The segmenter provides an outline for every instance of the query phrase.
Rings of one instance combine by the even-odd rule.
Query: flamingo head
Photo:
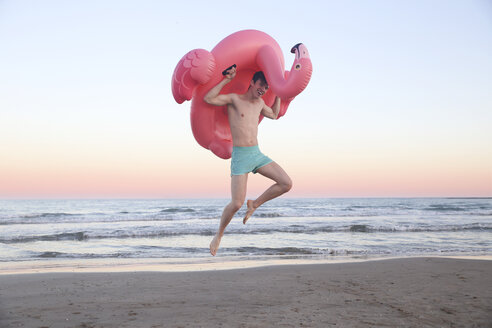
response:
[[[291,53],[295,54],[295,58],[289,75],[291,76],[288,78],[299,79],[302,81],[299,85],[298,93],[305,89],[310,80],[312,72],[312,65],[308,50],[306,46],[302,43],[298,43],[291,49]]]

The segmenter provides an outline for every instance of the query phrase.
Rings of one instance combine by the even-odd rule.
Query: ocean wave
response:
[[[108,254],[102,254],[88,253],[84,254],[76,253],[67,253],[52,251],[42,252],[34,255],[33,258],[54,258],[77,259],[86,259],[109,258],[134,258],[139,256],[139,253],[125,252],[119,252]]]
[[[491,254],[492,249],[486,245],[482,247],[458,247],[438,245],[423,245],[419,246],[405,245],[390,248],[386,245],[367,247],[348,246],[344,247],[329,247],[295,246],[262,247],[250,246],[224,247],[220,249],[221,256],[244,258],[252,256],[256,258],[278,256],[285,259],[292,258],[335,258],[341,256],[355,257],[381,255],[391,255],[406,256],[431,254],[436,255],[466,254],[470,255],[483,254]],[[55,259],[83,259],[136,258],[140,259],[145,258],[165,259],[180,258],[186,258],[190,260],[210,257],[209,250],[206,243],[199,246],[181,247],[157,246],[146,246],[142,245],[131,247],[116,248],[111,252],[94,252],[90,249],[80,249],[80,252],[64,252],[54,248],[49,250],[25,252],[22,258],[15,257],[0,257],[0,261],[6,262],[42,259],[46,260]]]
[[[188,213],[195,212],[197,211],[191,208],[187,208],[173,207],[171,208],[167,208],[160,211],[160,213]]]
[[[370,210],[389,210],[387,209],[396,210],[411,210],[415,209],[415,207],[399,204],[394,204],[390,205],[352,205],[345,208],[344,209],[344,210],[349,211]]]
[[[445,232],[468,231],[492,231],[492,225],[486,225],[479,223],[471,223],[473,224],[457,225],[428,226],[398,226],[376,227],[368,225],[352,225],[348,227],[348,231],[353,232],[361,232],[366,233],[383,232]]]
[[[0,238],[0,243],[10,244],[17,243],[24,243],[40,241],[65,241],[63,240],[71,241],[69,240],[76,241],[82,241],[88,239],[88,237],[85,232],[70,232],[66,233],[59,233],[48,235],[28,236],[5,238]]]
[[[82,232],[68,233],[61,233],[49,235],[29,236],[6,238],[0,238],[0,243],[8,244],[25,243],[41,241],[79,241],[103,239],[126,239],[135,238],[160,238],[190,235],[196,235],[211,236],[215,235],[215,230],[190,231],[167,231],[145,232],[139,232],[120,230],[116,230],[103,234]]]
[[[270,213],[259,213],[255,215],[255,216],[263,218],[271,218],[278,217],[282,217],[284,216],[280,213],[274,212]]]
[[[59,252],[51,252],[47,251],[49,252],[44,252],[38,255],[37,257],[44,258],[54,258],[63,256],[63,253]]]
[[[340,232],[359,233],[387,233],[406,232],[410,233],[423,232],[445,232],[468,231],[492,231],[492,225],[489,224],[473,223],[472,224],[456,225],[428,226],[395,225],[383,226],[373,226],[365,224],[358,224],[343,226],[321,225],[314,226],[312,227],[304,225],[293,225],[285,227],[263,228],[254,229],[254,231],[238,232],[239,234],[246,233],[260,234],[277,233],[299,233],[308,234]]]
[[[449,217],[459,219],[468,220],[473,217],[492,217],[492,206],[480,204],[427,204],[419,208],[404,209],[393,206],[386,207],[380,206],[352,205],[354,206],[335,209],[328,208],[291,208],[287,207],[261,208],[255,212],[254,216],[260,218],[296,219],[303,218],[309,219],[314,218],[338,218],[342,219],[349,218],[403,218],[407,217],[419,219],[423,217]],[[26,214],[0,215],[0,225],[21,224],[37,224],[78,223],[85,224],[89,223],[112,222],[116,224],[120,222],[173,221],[202,220],[207,220],[220,218],[222,207],[192,208],[194,207],[172,207],[152,209],[148,211],[132,211],[127,209],[117,212],[84,213],[58,212],[49,212]],[[239,217],[245,214],[244,208],[238,212]]]
[[[53,213],[39,213],[22,215],[18,218],[27,219],[46,218],[56,218],[63,217],[74,216],[78,214],[59,212],[61,213],[55,213],[57,212]]]
[[[195,219],[197,218],[183,218],[158,216],[152,215],[144,217],[135,217],[126,215],[118,217],[111,216],[97,217],[72,215],[71,217],[60,217],[56,220],[25,220],[25,218],[16,217],[4,218],[0,218],[0,225],[27,225],[50,224],[61,224],[66,223],[75,224],[79,223],[83,224],[94,223],[115,223],[115,224],[127,222],[146,222],[173,221],[191,219]],[[199,219],[217,219],[217,217],[200,217]],[[40,217],[32,217],[36,219]],[[118,213],[121,214],[128,214],[126,213]]]
[[[278,233],[287,234],[307,234],[311,235],[323,233],[412,233],[429,232],[438,233],[443,232],[492,231],[492,224],[471,223],[473,224],[455,225],[431,226],[413,226],[403,225],[373,226],[366,224],[355,224],[342,226],[326,225],[303,225],[295,224],[287,226],[264,226],[252,227],[247,229],[237,228],[231,228],[226,233],[230,235],[270,235]],[[146,226],[133,229],[118,229],[107,231],[80,231],[57,233],[42,235],[0,237],[0,243],[9,244],[27,243],[41,241],[77,241],[82,242],[87,240],[108,239],[168,238],[172,237],[189,236],[213,236],[216,232],[216,227],[199,228],[191,229],[162,228]]]
[[[371,228],[369,226],[365,225],[352,225],[351,227],[350,225],[349,231],[354,232],[370,232],[371,230]]]
[[[256,254],[267,255],[294,255],[292,254],[301,255],[320,254],[323,252],[318,249],[310,248],[284,247],[276,248],[269,248],[247,247],[240,247],[233,250],[240,253]],[[224,249],[227,251],[232,249]]]
[[[148,257],[163,257],[158,254],[166,254],[166,257],[177,257],[188,256],[192,254],[199,255],[209,255],[209,249],[204,247],[154,247],[149,250],[142,247],[138,247],[132,252],[123,252],[117,251],[113,253],[67,253],[55,251],[45,251],[32,254],[33,258],[55,258],[78,259],[109,258],[136,258],[144,254]],[[236,248],[222,248],[221,251],[225,254],[240,256],[249,255],[267,255],[265,256],[275,255],[279,256],[286,255],[313,255],[328,254],[335,255],[334,251],[312,248],[282,247],[275,248],[273,247],[238,247]]]
[[[447,212],[449,211],[458,212],[462,212],[467,210],[468,209],[458,206],[454,205],[438,204],[432,204],[422,210],[431,211]]]

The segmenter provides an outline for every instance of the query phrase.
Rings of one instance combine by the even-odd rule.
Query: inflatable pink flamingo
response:
[[[180,60],[175,69],[172,79],[172,90],[174,98],[179,104],[192,99],[191,108],[191,123],[193,135],[199,144],[221,158],[226,159],[231,158],[232,146],[232,139],[227,114],[227,106],[219,107],[207,104],[203,99],[204,95],[223,78],[221,72],[233,64],[237,64],[237,74],[233,81],[224,87],[220,93],[245,93],[255,71],[263,71],[269,85],[269,90],[263,97],[266,104],[272,106],[276,95],[282,99],[279,117],[284,115],[291,100],[305,89],[310,79],[312,71],[312,66],[307,48],[301,43],[294,46],[291,51],[296,56],[290,72],[284,70],[284,60],[282,52],[276,41],[264,32],[253,30],[243,30],[230,35],[215,46],[211,52],[203,49],[196,49],[189,52]]]

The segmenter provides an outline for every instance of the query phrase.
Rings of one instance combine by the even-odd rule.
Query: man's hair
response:
[[[268,84],[263,72],[261,71],[257,71],[253,76],[252,80],[253,80],[254,84],[255,82],[256,84],[257,80],[261,80],[263,82],[268,85]]]

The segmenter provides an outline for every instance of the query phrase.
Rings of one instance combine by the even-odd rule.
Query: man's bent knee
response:
[[[293,184],[291,179],[289,178],[286,180],[281,182],[280,185],[284,193],[288,192],[292,188]]]
[[[243,201],[233,200],[229,205],[232,210],[236,212],[241,208],[244,202],[244,199]]]

